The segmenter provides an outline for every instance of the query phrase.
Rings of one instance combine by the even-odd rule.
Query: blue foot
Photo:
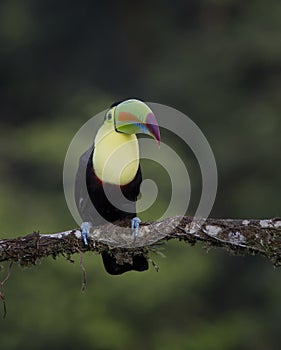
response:
[[[135,242],[136,238],[138,235],[139,227],[139,223],[142,221],[137,217],[136,217],[132,219],[131,222],[131,228],[134,229],[134,240]]]
[[[90,230],[92,227],[92,223],[90,222],[83,222],[81,225],[81,234],[83,241],[86,247],[87,245],[88,247],[88,240],[87,240],[89,236]]]

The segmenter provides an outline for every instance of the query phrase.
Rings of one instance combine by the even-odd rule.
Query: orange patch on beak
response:
[[[125,112],[121,112],[118,114],[118,118],[119,122],[126,122],[130,121],[135,122],[140,122],[140,120],[135,116],[130,113]]]

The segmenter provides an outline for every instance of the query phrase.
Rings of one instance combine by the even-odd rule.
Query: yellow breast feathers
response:
[[[104,124],[99,130],[95,139],[95,149],[93,155],[93,165],[96,175],[104,182],[119,185],[125,185],[133,180],[137,172],[139,165],[139,150],[137,138],[134,134],[130,135],[117,132],[113,129]]]

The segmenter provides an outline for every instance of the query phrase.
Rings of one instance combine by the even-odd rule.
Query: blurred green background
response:
[[[62,182],[63,161],[70,141],[82,124],[116,100],[132,96],[172,106],[190,116],[207,137],[215,153],[219,174],[219,190],[211,216],[223,218],[259,218],[280,216],[281,208],[280,194],[281,104],[280,94],[281,70],[281,1],[190,0],[129,2],[66,1],[2,0],[0,6],[1,81],[0,110],[0,227],[1,237],[13,237],[39,230],[43,232],[56,232],[76,226],[65,203]],[[39,266],[24,269],[14,266],[11,277],[5,287],[8,310],[7,320],[0,320],[0,348],[6,350],[23,349],[137,349],[248,350],[279,349],[281,345],[281,271],[259,257],[236,257],[217,250],[205,251],[201,246],[191,247],[186,244],[169,242],[165,249],[166,258],[153,257],[160,266],[158,274],[152,267],[145,273],[129,273],[115,278],[105,273],[99,256],[85,253],[84,258],[88,279],[88,289],[81,294],[81,273],[78,256],[72,265],[63,258],[57,260],[45,259]],[[0,278],[4,279],[6,271],[1,271]]]

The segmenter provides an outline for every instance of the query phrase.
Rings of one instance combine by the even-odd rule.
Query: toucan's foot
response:
[[[83,241],[86,247],[87,245],[88,247],[88,239],[90,231],[90,230],[92,227],[92,223],[90,222],[83,222],[81,225],[81,234]]]
[[[137,217],[136,217],[132,219],[131,222],[131,228],[134,229],[134,241],[135,241],[138,235],[139,229],[139,224],[141,221],[142,220]]]

